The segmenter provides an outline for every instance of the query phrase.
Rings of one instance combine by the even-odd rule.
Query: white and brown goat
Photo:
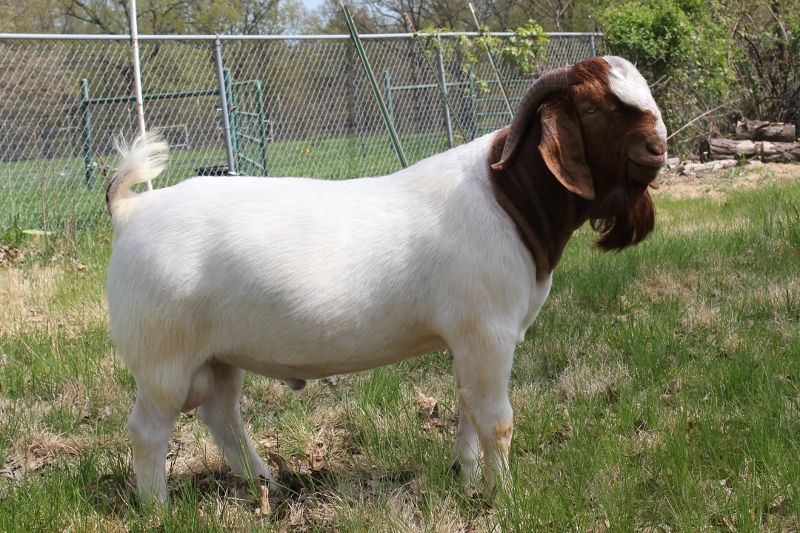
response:
[[[245,369],[301,387],[305,380],[369,369],[447,347],[453,354],[460,417],[454,456],[468,480],[479,476],[480,449],[486,462],[484,477],[490,489],[506,471],[512,432],[512,412],[508,390],[514,351],[543,305],[551,286],[551,275],[571,234],[588,219],[598,231],[601,249],[621,249],[642,240],[653,228],[654,212],[647,188],[666,159],[666,128],[644,79],[629,61],[609,55],[546,73],[532,85],[510,126],[386,176],[344,181],[325,181],[299,178],[197,177],[168,188],[133,194],[130,186],[156,177],[164,168],[167,147],[148,134],[129,147],[106,196],[115,234],[107,284],[113,342],[137,382],[137,397],[129,422],[138,489],[143,496],[166,501],[165,456],[173,424],[181,411],[197,408],[235,474],[273,477],[243,431],[239,403]]]

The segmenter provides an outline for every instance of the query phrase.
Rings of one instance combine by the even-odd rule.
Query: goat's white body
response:
[[[514,350],[549,294],[551,278],[537,283],[534,263],[509,217],[495,201],[487,171],[491,134],[389,176],[336,182],[296,178],[198,177],[168,188],[132,195],[125,190],[111,201],[115,234],[108,283],[112,339],[136,379],[138,392],[130,427],[140,491],[166,499],[163,458],[174,418],[180,410],[198,407],[236,474],[270,475],[243,432],[238,407],[242,373],[233,367],[292,382],[367,369],[447,347],[453,351],[462,417],[454,453],[470,479],[478,474],[479,440],[493,473],[504,472],[513,422],[507,390]],[[136,152],[121,167],[129,182],[154,173],[145,162],[136,167]]]
[[[197,369],[212,357],[270,377],[307,379],[372,368],[447,346],[477,326],[520,341],[548,295],[549,283],[536,284],[535,266],[509,218],[493,199],[486,161],[489,136],[389,176],[335,182],[294,178],[202,177],[124,200],[124,226],[116,229],[108,280],[112,338],[138,380],[153,371],[155,380],[164,379],[162,359],[180,356],[183,371]]]

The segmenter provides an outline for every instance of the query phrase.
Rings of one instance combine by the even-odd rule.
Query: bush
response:
[[[676,131],[695,117],[722,104],[722,113],[734,87],[735,78],[728,56],[732,41],[717,18],[712,4],[691,0],[649,0],[641,2],[631,1],[607,9],[600,14],[611,53],[623,56],[633,61],[649,81],[654,95],[661,108],[669,131]],[[685,128],[671,144],[671,150],[681,152],[694,151],[698,142],[707,136],[708,122],[700,122],[694,127]]]

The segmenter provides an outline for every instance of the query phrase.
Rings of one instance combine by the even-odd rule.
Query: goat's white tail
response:
[[[116,219],[118,203],[136,195],[129,188],[136,184],[150,181],[160,175],[165,168],[168,158],[168,145],[157,131],[150,131],[138,136],[130,145],[125,145],[124,141],[116,143],[115,146],[122,159],[115,175],[108,187],[106,194],[106,202],[109,214]]]

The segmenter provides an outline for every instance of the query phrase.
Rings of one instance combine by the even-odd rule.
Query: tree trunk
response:
[[[708,139],[709,156],[712,160],[735,159],[759,159],[765,162],[800,162],[800,143],[790,142],[755,142],[748,140],[714,139]]]
[[[737,122],[735,138],[738,140],[769,141],[778,142],[794,142],[796,138],[796,129],[794,124],[760,121],[745,119]]]

